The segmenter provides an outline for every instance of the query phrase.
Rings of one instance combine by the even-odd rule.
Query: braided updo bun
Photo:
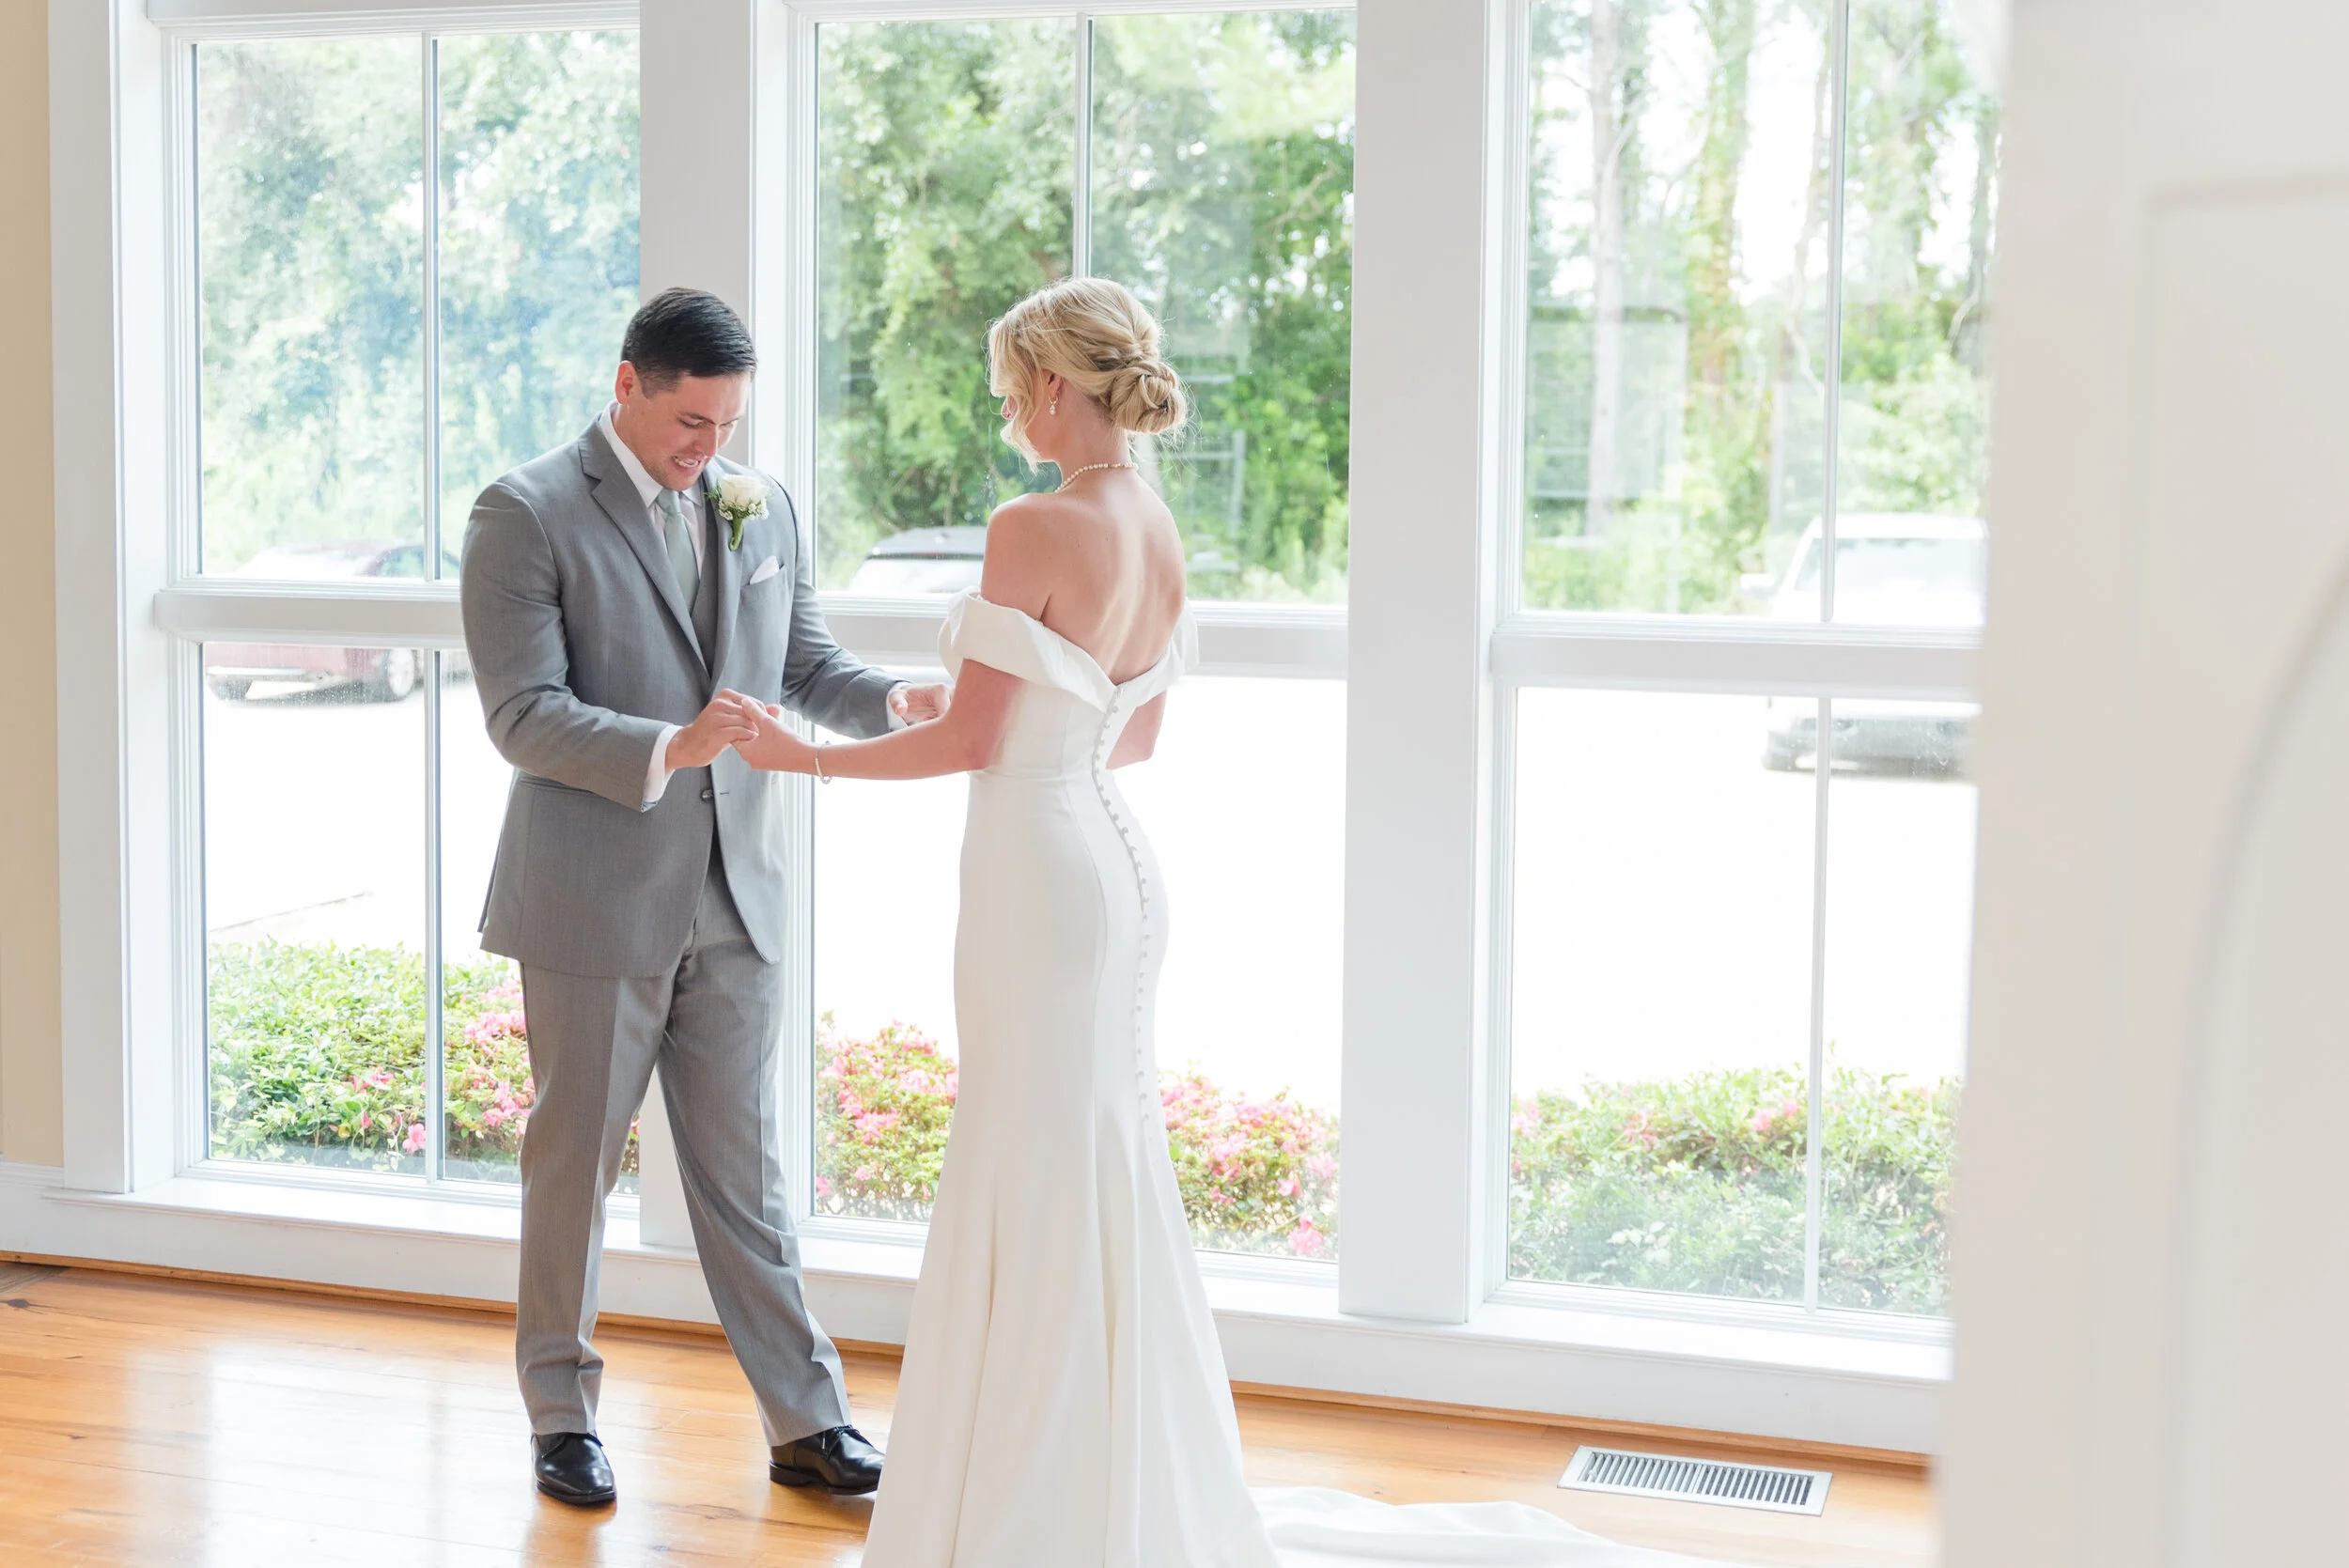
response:
[[[1187,401],[1174,370],[1155,356],[1122,365],[1111,373],[1100,398],[1112,423],[1124,430],[1155,435],[1182,424],[1187,414]]]
[[[1160,358],[1160,327],[1127,287],[1107,279],[1083,277],[1054,283],[1022,300],[991,326],[988,338],[992,395],[1015,400],[1003,437],[1026,456],[1036,458],[1026,432],[1034,412],[1028,398],[1037,374],[1055,374],[1098,404],[1115,427],[1136,434],[1159,434],[1175,429],[1187,420],[1190,409],[1176,371]]]

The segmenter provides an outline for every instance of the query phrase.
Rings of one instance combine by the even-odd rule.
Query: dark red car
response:
[[[214,643],[205,644],[205,680],[211,692],[225,700],[243,700],[257,683],[290,684],[312,689],[348,688],[377,701],[398,702],[410,695],[418,686],[426,663],[419,650]],[[424,576],[424,547],[417,543],[342,541],[282,545],[264,551],[237,569],[239,575],[286,581],[309,581],[368,578],[421,580]],[[444,572],[455,576],[454,559],[444,562]]]

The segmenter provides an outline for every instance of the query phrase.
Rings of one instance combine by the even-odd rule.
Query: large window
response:
[[[455,575],[471,499],[504,469],[578,435],[604,402],[620,331],[637,298],[637,51],[632,32],[199,41],[187,57],[187,136],[194,188],[200,526],[191,543],[200,571],[285,586],[287,599],[254,598],[261,630],[200,648],[208,1120],[204,1147],[212,1157],[509,1181],[532,1101],[525,1021],[514,966],[478,951],[476,927],[510,771],[489,745],[463,655],[427,647],[332,645],[319,641],[319,615]]]
[[[1840,539],[1840,619],[1940,624],[1979,622],[1989,287],[1998,107],[1972,70],[1946,6],[1935,0],[1852,0],[1773,8],[1670,0],[1536,0],[1532,8],[1528,374],[1522,557],[1524,602],[1533,608],[1745,613],[1813,621],[1822,613],[1821,536]]]
[[[1512,1048],[1506,1278],[1929,1314],[1942,1310],[1951,1141],[1961,1072],[1974,807],[1963,760],[1972,720],[1953,671],[1981,619],[1986,532],[1981,511],[1998,116],[1942,0],[1853,0],[1780,8],[1650,0],[1533,0],[1529,14],[1520,610],[1499,637],[1517,686],[1509,711],[1508,1031]],[[1678,632],[1653,615],[1748,617]]]
[[[988,515],[1007,497],[1058,482],[1055,471],[1030,469],[1000,438],[983,348],[988,324],[1024,294],[1077,271],[1125,282],[1162,318],[1166,355],[1190,386],[1197,412],[1189,430],[1139,446],[1182,525],[1197,598],[1343,602],[1346,579],[1353,111],[1352,13],[1342,9],[974,21],[831,23],[818,29],[817,518],[823,584],[879,596],[943,592],[974,582]]]
[[[748,300],[766,362],[741,452],[790,487],[834,634],[860,659],[931,679],[945,595],[975,583],[990,509],[1058,478],[1008,449],[986,385],[986,327],[1029,289],[1070,274],[1119,278],[1158,311],[1197,417],[1139,453],[1182,528],[1203,667],[1174,693],[1158,755],[1119,779],[1159,850],[1174,924],[1158,1007],[1160,1105],[1195,1240],[1233,1292],[1340,1289],[1347,1311],[1435,1323],[1532,1303],[1811,1327],[1865,1311],[1870,1343],[1930,1346],[1942,1306],[1950,1153],[1963,1079],[1975,803],[1967,667],[1983,615],[1983,428],[1999,171],[1999,110],[1943,0],[1496,0],[1483,68],[1398,48],[1420,12],[1393,8],[1361,58],[1392,157],[1362,171],[1366,320],[1354,320],[1356,25],[1346,7],[809,1],[753,8],[643,8],[646,25],[751,45],[744,69],[651,81],[670,167],[639,173],[638,46],[614,0],[486,0],[431,34],[352,3],[347,28],[185,0],[171,42],[174,271],[165,585],[125,706],[176,800],[170,880],[188,1110],[170,1129],[181,1157],[494,1201],[510,1188],[530,1111],[529,1031],[514,968],[476,940],[510,770],[485,737],[455,604],[467,507],[500,470],[577,437],[600,409],[639,280],[640,184],[653,270]],[[793,785],[784,1176],[819,1269],[922,1240],[958,1087],[953,963],[965,784]],[[1388,420],[1352,505],[1351,413]],[[668,1184],[652,1139],[646,1203],[657,1241]],[[660,210],[703,213],[709,244]]]
[[[983,349],[988,323],[1029,290],[1077,271],[1118,279],[1158,312],[1197,411],[1190,429],[1138,447],[1184,533],[1194,600],[1304,601],[1334,630],[1346,586],[1353,49],[1350,10],[1274,10],[1076,18],[826,23],[817,29],[815,519],[822,582],[858,595],[929,600],[905,617],[926,639],[937,596],[977,583],[987,515],[1007,496],[1058,482],[1002,442]],[[1321,664],[1251,659],[1252,677],[1202,676],[1178,691],[1159,756],[1120,779],[1161,853],[1176,925],[1160,995],[1158,1048],[1166,1126],[1195,1236],[1207,1249],[1328,1260],[1335,1255],[1345,776],[1344,689]],[[841,1218],[920,1221],[928,1214],[956,1090],[952,962],[962,784],[832,787],[816,800],[812,1094],[815,1210]]]

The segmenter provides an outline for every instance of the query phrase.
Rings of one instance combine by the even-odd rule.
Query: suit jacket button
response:
[[[700,793],[700,799],[704,801],[712,801],[714,798],[714,788],[705,787]]]

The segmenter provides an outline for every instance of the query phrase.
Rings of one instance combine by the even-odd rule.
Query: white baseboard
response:
[[[1769,1323],[1518,1302],[1488,1303],[1469,1324],[1442,1326],[1347,1316],[1337,1312],[1334,1283],[1209,1271],[1207,1285],[1232,1377],[1240,1383],[1704,1430],[1907,1452],[1937,1453],[1949,1365],[1948,1346],[1909,1338],[1832,1333]],[[132,1196],[66,1190],[60,1172],[0,1165],[0,1250],[86,1258],[351,1288],[512,1302],[518,1279],[517,1210],[510,1205],[185,1176]],[[902,1343],[920,1255],[901,1243],[816,1233],[802,1241],[810,1302],[830,1331],[844,1340]],[[632,1216],[614,1214],[608,1231],[600,1305],[612,1313],[711,1325],[716,1314],[692,1251],[643,1244]]]
[[[5,1206],[10,1200],[5,1189],[38,1189],[64,1186],[66,1175],[62,1167],[0,1160],[0,1215],[5,1215]]]

